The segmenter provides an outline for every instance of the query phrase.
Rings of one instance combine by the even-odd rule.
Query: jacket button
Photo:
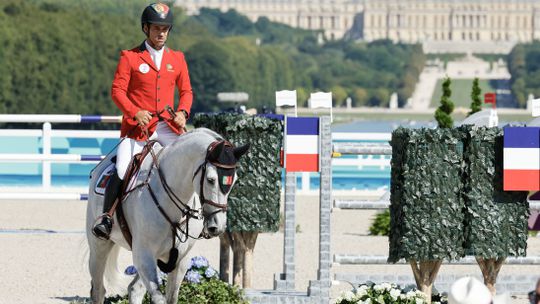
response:
[[[160,90],[160,87],[157,87],[157,90]]]
[[[161,100],[158,98],[157,101],[158,102]]]
[[[159,80],[160,76],[160,75],[158,75],[157,77]]]

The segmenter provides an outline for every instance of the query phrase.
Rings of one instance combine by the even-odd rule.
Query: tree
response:
[[[228,53],[218,44],[209,40],[204,40],[191,47],[186,54],[186,59],[190,69],[190,74],[191,82],[196,100],[193,104],[193,111],[205,111],[217,109],[217,93],[222,92],[231,92],[234,85],[228,62]]]
[[[367,103],[369,99],[369,95],[366,89],[358,87],[359,88],[355,88],[353,92],[353,98],[354,104],[356,107],[365,106]]]
[[[342,86],[336,85],[331,88],[332,95],[334,100],[334,106],[337,107],[338,107],[342,106],[346,99],[348,94],[347,93],[347,92]]]
[[[469,116],[477,112],[481,111],[482,107],[481,94],[482,92],[480,87],[479,86],[479,79],[475,78],[473,82],[473,85],[471,94],[471,98],[472,102],[471,103],[471,110],[468,114],[467,116]]]
[[[439,128],[451,128],[453,125],[453,120],[450,115],[454,109],[454,105],[450,98],[452,92],[450,88],[451,80],[448,76],[444,81],[442,85],[443,92],[440,103],[441,104],[435,113],[435,119],[437,120]]]

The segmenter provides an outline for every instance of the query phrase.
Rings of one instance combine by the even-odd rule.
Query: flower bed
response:
[[[396,304],[420,304],[427,303],[426,295],[413,287],[408,287],[401,289],[397,284],[386,283],[376,284],[372,282],[367,282],[352,290],[344,293],[336,300],[336,304],[377,304],[375,303],[387,304],[391,303]],[[436,294],[432,296],[432,304],[447,304],[447,300],[445,296]]]

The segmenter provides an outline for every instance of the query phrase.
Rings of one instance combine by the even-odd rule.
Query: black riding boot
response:
[[[118,176],[116,170],[111,176],[106,188],[104,196],[103,214],[97,219],[94,225],[93,230],[93,234],[97,237],[101,239],[108,239],[111,231],[113,222],[111,217],[108,213],[112,207],[114,202],[117,198],[122,186],[122,180]]]

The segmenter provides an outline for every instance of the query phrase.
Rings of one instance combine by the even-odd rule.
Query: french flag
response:
[[[504,150],[503,155],[504,159],[503,186],[505,191],[529,191],[540,190],[540,127],[504,127]]]
[[[319,118],[315,117],[287,117],[286,122],[285,149],[285,166],[286,172],[319,172]]]

